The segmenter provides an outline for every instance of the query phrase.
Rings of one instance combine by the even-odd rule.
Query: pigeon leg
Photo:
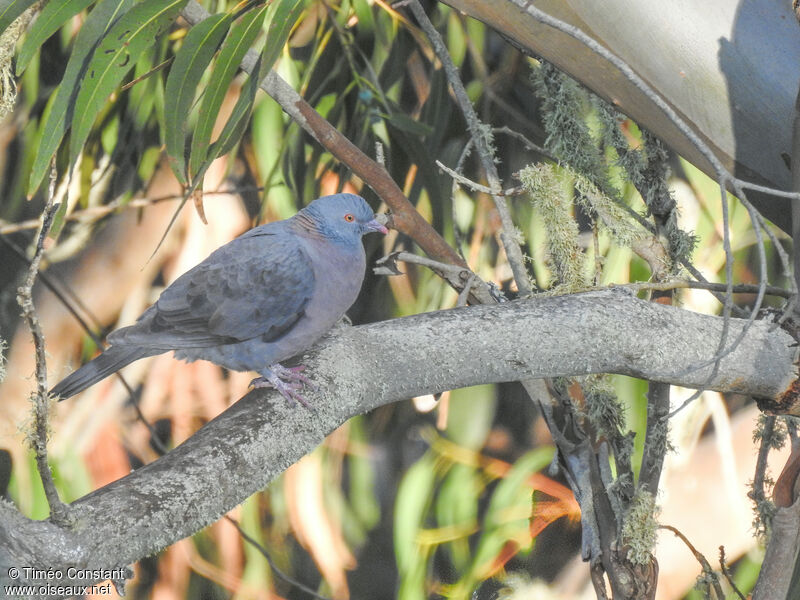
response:
[[[289,368],[284,367],[277,362],[264,370],[262,376],[253,379],[250,383],[250,387],[256,388],[271,387],[275,388],[287,401],[290,405],[298,403],[309,409],[312,408],[306,399],[299,392],[303,387],[307,385],[313,389],[317,389],[311,380],[301,372],[306,368],[302,365]]]

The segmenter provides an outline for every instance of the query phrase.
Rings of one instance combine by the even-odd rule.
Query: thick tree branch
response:
[[[796,376],[794,341],[787,333],[758,321],[735,351],[723,358],[711,382],[707,380],[713,368],[690,369],[715,353],[724,320],[639,300],[617,290],[454,309],[338,330],[313,351],[306,363],[319,391],[308,395],[317,410],[290,407],[273,391],[258,390],[250,393],[164,457],[74,502],[70,510],[76,524],[72,530],[22,518],[11,505],[0,503],[0,546],[8,553],[0,559],[13,566],[112,568],[127,565],[199,530],[247,498],[320,443],[329,432],[349,418],[396,400],[482,383],[613,372],[681,385],[778,398]],[[730,323],[731,334],[736,335],[746,322],[733,319]],[[0,579],[8,572],[0,564]]]

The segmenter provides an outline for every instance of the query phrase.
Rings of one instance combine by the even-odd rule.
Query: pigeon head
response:
[[[357,195],[343,193],[322,197],[315,200],[302,210],[296,216],[301,226],[311,233],[316,233],[346,243],[354,244],[359,242],[362,235],[375,231],[387,234],[387,229],[378,222],[372,210],[364,199]]]

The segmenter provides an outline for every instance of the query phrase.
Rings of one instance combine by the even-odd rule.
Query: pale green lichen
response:
[[[579,228],[572,214],[572,199],[567,187],[553,165],[545,164],[527,166],[519,172],[519,179],[524,189],[528,192],[533,206],[542,219],[547,236],[547,243],[550,262],[556,277],[556,281],[560,291],[572,291],[585,288],[586,284],[583,253],[578,242]]]
[[[587,415],[600,436],[612,439],[618,437],[625,426],[625,417],[624,410],[620,402],[609,377],[605,375],[593,375],[581,379],[581,383],[584,392]]]
[[[621,543],[628,548],[628,558],[631,563],[641,565],[649,565],[652,559],[659,525],[657,519],[659,509],[654,495],[645,489],[639,488],[635,493],[625,517],[621,531]]]
[[[12,112],[16,101],[17,91],[13,58],[17,42],[35,14],[39,11],[42,2],[36,2],[6,28],[0,37],[0,121],[4,120],[7,115]]]
[[[572,172],[575,179],[576,199],[588,214],[596,215],[600,223],[611,235],[618,245],[629,247],[646,236],[645,230],[631,219],[630,215],[615,201],[601,190],[585,176]]]
[[[572,79],[548,63],[543,62],[539,68],[533,71],[532,78],[535,89],[542,100],[541,112],[543,125],[547,136],[545,145],[562,163],[583,174],[606,193],[615,195],[609,181],[607,165],[597,143],[593,138],[584,118],[589,106],[587,92]]]

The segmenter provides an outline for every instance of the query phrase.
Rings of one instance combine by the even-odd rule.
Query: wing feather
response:
[[[169,349],[211,346],[234,343],[258,337],[270,342],[279,338],[301,318],[314,290],[314,273],[308,255],[295,237],[283,231],[272,231],[266,226],[252,230],[215,251],[204,261],[180,277],[162,293],[157,302],[146,311],[135,325],[115,331],[108,338],[112,344],[122,343]]]

